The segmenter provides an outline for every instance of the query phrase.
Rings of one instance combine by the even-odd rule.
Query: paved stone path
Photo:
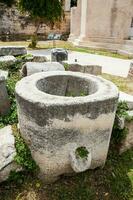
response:
[[[130,66],[131,60],[127,60],[115,58],[110,57],[106,56],[97,55],[93,54],[83,53],[71,51],[69,51],[69,61],[74,61],[76,58],[78,62],[82,62],[84,64],[91,63],[93,64],[102,66],[102,72],[105,73],[109,74],[123,77],[127,77]],[[51,51],[52,50],[33,50],[28,52],[31,53],[34,55],[45,55],[50,61],[51,55],[50,57]]]

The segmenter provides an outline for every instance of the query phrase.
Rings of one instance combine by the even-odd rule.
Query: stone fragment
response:
[[[62,48],[55,48],[51,50],[51,60],[54,62],[61,62],[67,60],[68,60],[68,54],[67,50],[66,50]]]
[[[4,181],[8,179],[11,172],[12,171],[18,171],[22,170],[22,167],[19,166],[15,163],[14,158],[16,154],[15,143],[15,138],[14,138],[11,126],[7,126],[1,129],[0,130],[0,182]]]
[[[40,55],[34,55],[32,61],[33,62],[48,62],[48,58],[47,60],[46,56]]]
[[[1,77],[0,78],[0,115],[6,115],[8,112],[10,108],[10,104],[7,92],[6,86],[6,82],[4,76],[3,76]]]
[[[11,55],[16,56],[23,55],[27,54],[27,51],[25,47],[19,46],[0,46],[0,56],[4,56]]]
[[[11,163],[12,161],[13,163],[14,157],[16,155],[15,144],[15,139],[13,135],[13,133],[11,127],[12,126],[7,126],[7,127],[0,129],[0,170],[1,170]]]
[[[27,76],[31,75],[35,73],[41,72],[54,71],[65,71],[64,66],[57,62],[46,62],[42,63],[32,62],[26,62],[28,63],[24,64],[21,70],[21,75],[23,76]]]
[[[128,78],[133,78],[133,63],[132,64],[131,62],[130,67],[128,75]]]
[[[5,81],[8,77],[8,71],[0,70],[0,77],[4,77],[5,79]]]
[[[64,67],[65,65],[67,66],[66,69],[68,71],[72,71],[86,73],[96,75],[101,75],[102,73],[102,67],[97,65],[94,65],[90,63],[91,64],[84,64],[76,62],[73,63],[65,61],[64,63],[63,61]]]
[[[133,96],[121,91],[120,92],[119,97],[119,101],[125,101],[126,102],[129,109],[129,110],[133,110]]]
[[[120,149],[120,154],[133,147],[133,110],[131,111],[129,111],[127,112],[130,118],[132,118],[132,120],[127,120],[129,119],[126,120],[125,118],[125,128],[127,129],[128,133],[126,136],[125,140],[123,141]]]
[[[13,63],[17,61],[17,59],[13,56],[1,56],[0,59],[0,64],[3,63],[8,65],[12,65]]]

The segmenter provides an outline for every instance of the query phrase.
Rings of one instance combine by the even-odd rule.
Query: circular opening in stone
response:
[[[61,75],[57,75],[59,76],[53,76],[47,77],[43,79],[40,79],[37,83],[37,88],[41,91],[47,93],[51,95],[61,96],[72,97],[87,96],[92,94],[96,92],[97,90],[97,85],[94,81],[85,79],[84,78],[76,77],[68,75],[67,76]]]

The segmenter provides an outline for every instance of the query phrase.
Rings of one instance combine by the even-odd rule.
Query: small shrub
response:
[[[31,42],[28,47],[30,48],[34,48],[32,49],[36,48],[37,44],[37,36],[34,35],[33,37],[32,35]]]
[[[121,144],[124,140],[126,137],[128,133],[128,130],[125,126],[122,130],[119,126],[118,122],[118,118],[122,118],[126,119],[130,118],[127,112],[128,111],[128,107],[126,102],[119,102],[118,105],[116,113],[116,116],[113,129],[112,133],[112,137],[113,143],[119,145],[117,146],[121,145]]]

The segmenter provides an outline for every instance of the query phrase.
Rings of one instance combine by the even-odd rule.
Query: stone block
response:
[[[11,171],[19,171],[23,169],[14,162],[14,158],[16,154],[15,143],[15,138],[14,138],[11,126],[8,126],[1,129],[0,130],[0,182],[7,180],[9,176]]]
[[[4,76],[0,77],[0,115],[6,115],[8,112],[10,108],[10,104],[7,92],[6,86],[6,82],[4,77],[2,77]]]
[[[127,128],[128,132],[128,134],[127,134],[125,139],[122,143],[120,150],[120,153],[122,153],[129,149],[133,147],[133,120],[129,121],[125,119],[125,128]],[[128,113],[129,117],[133,118],[133,111],[128,111]]]
[[[16,56],[23,55],[27,54],[27,51],[25,47],[17,46],[0,46],[0,56],[4,56],[11,55]]]
[[[8,71],[0,70],[0,77],[4,77],[5,79],[5,81],[8,77],[8,73],[9,75]]]
[[[37,62],[39,63],[35,62],[28,62],[24,64],[21,70],[21,75],[24,76],[29,76],[35,73],[41,72],[54,71],[65,71],[64,66],[57,62],[47,62],[41,63]]]
[[[120,101],[125,101],[126,102],[129,109],[129,110],[133,110],[133,95],[130,95],[126,93],[120,91],[119,100]]]
[[[34,55],[32,61],[33,62],[48,62],[48,60],[46,56],[38,55]]]
[[[130,67],[128,75],[128,78],[133,78],[133,63],[132,64],[131,62]]]
[[[51,61],[56,62],[61,62],[67,60],[68,60],[68,54],[67,50],[66,50],[62,48],[54,48],[56,49],[52,49],[51,52]]]
[[[112,129],[114,123],[115,115],[118,99],[118,89],[114,84],[102,78],[77,72],[56,71],[37,73],[22,79],[16,84],[16,96],[18,108],[19,123],[22,136],[29,146],[32,154],[32,156],[40,168],[41,173],[41,177],[48,181],[55,181],[59,175],[73,173],[73,169],[77,169],[74,171],[83,171],[87,169],[92,169],[104,165],[107,157],[107,156]],[[87,147],[91,153],[91,162],[89,156],[86,164],[84,165],[82,161],[78,167],[78,162],[75,163],[72,170],[72,159],[70,159],[70,155],[75,145],[77,148],[82,147]]]
[[[0,59],[0,64],[3,63],[8,65],[12,65],[13,63],[17,61],[17,59],[13,56],[1,56]]]
[[[65,65],[68,65],[66,70],[68,71],[72,71],[86,73],[96,75],[101,75],[102,73],[102,67],[97,65],[89,64],[84,65],[84,64],[76,62],[72,63],[66,61],[62,63]]]

